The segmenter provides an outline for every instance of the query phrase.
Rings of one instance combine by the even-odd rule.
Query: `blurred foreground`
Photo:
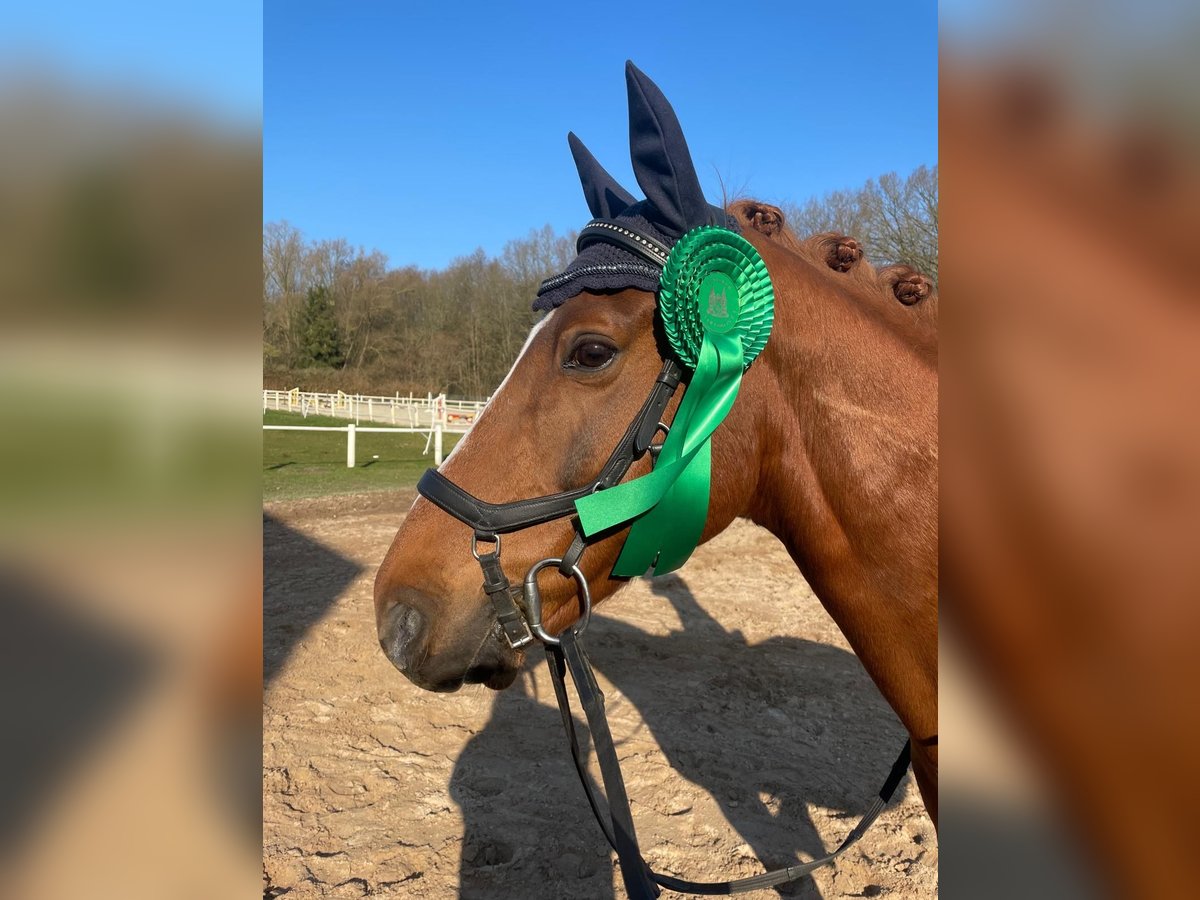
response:
[[[261,145],[258,118],[205,100],[203,80],[193,92],[172,87],[174,58],[211,56],[226,74],[243,69],[242,39],[228,28],[258,28],[258,14],[239,19],[219,4],[204,14],[156,9],[48,10],[39,35],[22,34],[32,11],[0,38],[0,420],[0,602],[5,624],[0,641],[0,699],[5,710],[0,758],[0,895],[31,900],[74,896],[134,898],[251,896],[261,887],[258,781],[260,768],[261,598],[258,429]],[[178,47],[180,33],[195,41],[226,35],[202,47]]]
[[[1200,662],[1194,641],[1200,626],[1200,420],[1195,416],[1200,389],[1200,175],[1196,142],[1195,11],[1065,5],[1018,6],[953,8],[944,19],[940,112],[943,211],[941,289],[946,298],[941,345],[943,600],[942,729],[945,747],[941,830],[944,889],[953,897],[1189,896],[1194,894],[1195,801],[1200,798],[1193,762],[1200,756]]]

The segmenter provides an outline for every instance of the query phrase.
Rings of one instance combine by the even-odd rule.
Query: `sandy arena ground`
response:
[[[616,868],[575,778],[542,656],[536,652],[519,682],[501,694],[473,685],[449,696],[418,691],[382,656],[375,634],[372,601],[373,575],[412,500],[412,491],[269,504],[265,509],[265,656],[263,820],[265,896],[289,898],[624,898]],[[596,613],[586,640],[605,696],[643,850],[655,869],[693,879],[724,880],[811,858],[840,841],[876,792],[905,736],[898,722],[778,542],[769,533],[741,520],[697,553],[680,573],[635,582]],[[927,898],[937,896],[937,838],[909,776],[898,800],[840,862],[781,892],[787,896]]]

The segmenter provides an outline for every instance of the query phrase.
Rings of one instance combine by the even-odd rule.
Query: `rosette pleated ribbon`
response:
[[[693,372],[653,470],[648,474],[575,501],[582,530],[587,537],[633,522],[613,571],[615,576],[634,577],[651,569],[659,575],[681,567],[699,543],[707,517],[711,480],[711,438],[736,401],[744,372],[765,346],[773,323],[774,293],[767,267],[753,246],[741,236],[723,228],[704,226],[685,233],[672,250],[661,277],[658,303],[665,334],[679,361]]]

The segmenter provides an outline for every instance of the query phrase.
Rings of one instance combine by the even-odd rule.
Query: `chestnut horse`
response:
[[[767,347],[745,374],[737,401],[712,438],[711,496],[702,541],[717,535],[737,517],[748,517],[778,537],[911,735],[913,768],[926,806],[936,825],[938,577],[937,525],[938,393],[935,296],[916,273],[871,269],[851,239],[828,235],[799,242],[775,207],[744,200],[728,210],[765,261],[775,287],[775,322]],[[602,291],[586,290],[560,304],[536,324],[512,369],[475,425],[438,471],[481,500],[500,503],[551,494],[590,483],[637,412],[664,362],[654,294],[642,288]],[[473,530],[423,498],[418,497],[383,561],[374,586],[380,644],[393,663],[419,687],[451,692],[467,681],[501,689],[513,682],[524,656],[505,642],[471,554]],[[517,583],[539,559],[562,555],[575,535],[569,522],[560,519],[503,536],[504,574]],[[641,160],[635,132],[634,173],[658,212],[684,189],[673,183],[662,191],[654,179],[696,177],[677,146],[658,151],[671,159]],[[593,542],[580,563],[595,602],[601,602],[626,581],[610,574],[628,529]],[[628,195],[602,172],[586,172],[595,163],[584,150],[575,155],[594,216],[621,214]],[[542,605],[546,629],[555,634],[575,622],[581,611],[570,580],[555,577],[543,586]],[[649,455],[635,462],[627,477],[641,477],[652,468]],[[631,124],[640,128],[634,87],[630,80]],[[670,421],[681,397],[676,392],[664,421]],[[671,112],[654,109],[660,123]]]

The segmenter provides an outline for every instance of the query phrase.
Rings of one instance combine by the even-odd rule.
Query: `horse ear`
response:
[[[637,181],[669,232],[679,235],[710,220],[710,209],[704,197],[676,114],[658,87],[628,60],[626,66],[630,125],[631,158]]]
[[[568,142],[577,168],[587,204],[591,213],[594,218],[615,218],[636,201],[600,164],[574,133],[570,132],[568,136]]]

